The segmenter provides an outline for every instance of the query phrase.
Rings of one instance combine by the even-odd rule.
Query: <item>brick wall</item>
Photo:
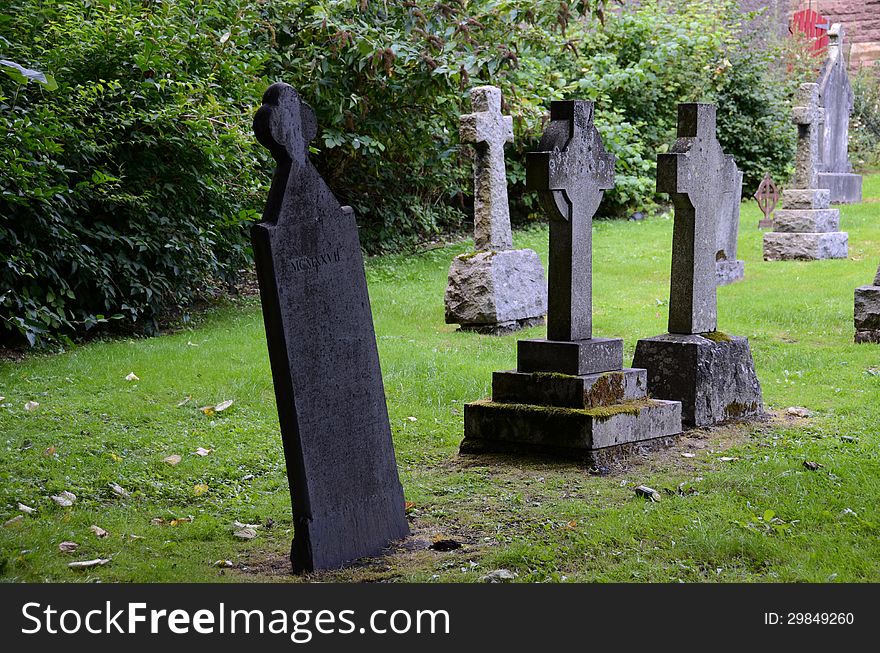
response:
[[[831,23],[839,22],[844,26],[850,66],[855,68],[880,62],[880,0],[812,0],[791,0],[790,4],[789,15],[801,9],[810,8],[827,17]]]

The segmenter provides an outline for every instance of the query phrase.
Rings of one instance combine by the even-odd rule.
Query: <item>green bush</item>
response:
[[[850,125],[850,156],[853,166],[857,169],[873,169],[880,168],[880,64],[860,70],[853,80],[854,105],[852,119]]]
[[[533,194],[524,192],[525,153],[537,146],[552,99],[583,98],[597,101],[597,125],[609,150],[617,156],[616,187],[607,193],[599,214],[620,217],[653,205],[656,154],[672,143],[678,101],[718,101],[719,139],[745,172],[748,189],[767,171],[786,178],[794,138],[785,101],[791,84],[770,78],[766,60],[740,31],[742,16],[735,0],[655,3],[606,11],[604,1],[562,3],[557,0],[410,0],[392,3],[375,0],[165,1],[157,0],[12,0],[0,13],[0,59],[13,62],[0,70],[0,162],[0,302],[1,338],[25,337],[32,343],[75,334],[111,319],[153,330],[166,311],[183,309],[246,266],[250,255],[245,227],[262,209],[272,161],[251,135],[251,117],[264,88],[276,80],[291,83],[316,110],[321,132],[312,144],[315,163],[341,200],[356,208],[364,248],[370,253],[408,248],[440,233],[466,229],[471,205],[471,148],[458,143],[458,117],[469,110],[468,89],[488,82],[503,89],[505,111],[514,117],[515,143],[507,149],[510,208],[517,224],[543,219]],[[58,86],[29,82],[17,66],[53,74]]]
[[[253,143],[249,123],[261,85],[257,74],[266,59],[264,34],[252,34],[254,13],[245,2],[179,3],[145,2],[29,2],[15,1],[0,16],[0,57],[54,74],[58,89],[22,83],[20,77],[0,75],[0,130],[5,134],[0,149],[0,316],[3,326],[0,337],[24,336],[33,345],[47,336],[70,335],[112,318],[153,330],[165,310],[185,307],[219,280],[231,279],[247,261],[243,224],[253,216],[266,178],[253,162],[267,157]]]

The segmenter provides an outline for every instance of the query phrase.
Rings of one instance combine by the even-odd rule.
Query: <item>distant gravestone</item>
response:
[[[829,189],[831,203],[847,203],[860,202],[862,198],[862,176],[854,173],[848,155],[849,120],[853,110],[854,96],[848,76],[846,61],[844,57],[844,30],[841,24],[835,22],[828,31],[828,43],[826,59],[819,76],[819,104],[824,110],[824,123],[820,129],[818,187]]]
[[[744,276],[744,261],[737,259],[737,247],[743,179],[743,173],[738,169],[732,156],[728,156],[726,163],[731,169],[725,171],[724,179],[730,183],[724,190],[719,211],[719,220],[717,232],[716,257],[716,279],[717,285],[726,285],[741,280]]]
[[[678,112],[678,138],[668,153],[657,155],[657,191],[669,194],[675,209],[673,230],[672,263],[669,308],[669,333],[638,341],[632,366],[647,369],[649,394],[653,397],[681,401],[683,423],[695,426],[711,425],[728,420],[753,418],[763,414],[761,391],[747,339],[717,332],[717,317],[715,257],[719,213],[715,205],[724,188],[731,186],[737,170],[730,157],[724,154],[716,138],[715,107],[709,104],[680,104]]]
[[[880,269],[879,267],[872,285],[859,287],[855,291],[854,317],[855,333],[855,343],[880,343]]]
[[[527,155],[527,188],[538,191],[550,224],[548,339],[519,340],[517,370],[493,373],[492,401],[476,401],[465,406],[465,438],[460,448],[463,453],[498,452],[544,453],[596,462],[615,458],[634,447],[649,448],[669,443],[669,437],[682,431],[679,403],[647,399],[645,370],[622,368],[622,339],[592,337],[592,219],[606,189],[613,187],[614,157],[606,152],[593,122],[593,103],[582,101],[552,102],[551,121],[541,140],[540,150]]]
[[[762,229],[768,228],[772,230],[773,224],[773,213],[778,202],[779,197],[778,190],[769,173],[766,172],[758,188],[753,196],[757,203],[764,217],[759,222],[758,226]]]
[[[358,233],[352,208],[340,205],[309,160],[308,145],[318,130],[314,113],[288,84],[274,84],[267,90],[253,123],[256,137],[271,152],[277,164],[262,221],[254,225],[252,234],[268,347],[292,501],[294,530],[291,558],[295,572],[338,567],[351,560],[380,552],[389,542],[409,534],[402,489],[397,472]]]
[[[509,212],[504,154],[504,144],[513,140],[512,118],[501,114],[501,90],[492,86],[482,86],[471,89],[472,113],[461,116],[460,137],[462,142],[472,144],[475,150],[474,177],[474,252],[455,257],[450,268],[444,302],[446,323],[460,325],[462,329],[495,334],[501,334],[542,323],[547,309],[547,293],[542,264],[537,254],[531,249],[513,249]]]
[[[824,112],[818,103],[818,86],[814,84],[804,84],[800,87],[791,118],[798,128],[795,172],[792,182],[792,187],[783,191],[782,208],[776,212],[773,232],[765,233],[763,241],[764,260],[772,260],[846,258],[848,254],[848,234],[839,231],[839,210],[829,207],[830,191],[819,187],[819,129],[824,119]]]

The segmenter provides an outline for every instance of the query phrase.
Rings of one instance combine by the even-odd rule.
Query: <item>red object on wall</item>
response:
[[[825,52],[828,42],[827,30],[831,27],[828,19],[812,9],[804,9],[793,14],[790,29],[791,33],[800,32],[812,41],[811,49],[814,55],[819,55]]]

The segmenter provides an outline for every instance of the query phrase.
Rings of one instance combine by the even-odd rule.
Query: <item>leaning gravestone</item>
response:
[[[380,552],[389,542],[409,534],[402,491],[397,472],[362,257],[354,213],[349,206],[341,206],[309,160],[308,146],[318,130],[314,113],[288,84],[274,84],[267,90],[253,123],[256,136],[278,162],[262,221],[253,226],[252,237],[270,359],[293,508],[294,534],[291,557],[295,572],[338,567],[351,560]]]
[[[550,219],[550,242],[548,339],[519,340],[517,370],[493,374],[492,399],[466,404],[464,413],[465,437],[460,448],[463,453],[496,452],[546,453],[596,463],[616,457],[635,447],[651,448],[670,443],[670,437],[681,432],[681,408],[678,402],[647,399],[645,369],[623,369],[622,339],[592,338],[592,218],[606,189],[613,187],[614,157],[606,152],[593,122],[593,103],[581,101],[552,102],[551,121],[540,142],[541,151],[527,154],[527,188],[539,191],[543,206]]]
[[[737,259],[737,244],[740,214],[743,174],[736,166],[733,156],[729,156],[724,164],[731,168],[725,171],[724,179],[730,183],[723,190],[719,212],[719,219],[717,232],[716,271],[716,277],[717,285],[726,285],[742,279],[744,275],[744,261]]]
[[[461,116],[460,137],[462,142],[473,144],[475,149],[474,182],[474,252],[457,256],[451,264],[445,296],[445,323],[461,325],[462,329],[486,333],[501,334],[542,323],[547,309],[547,293],[542,264],[537,254],[532,249],[513,249],[509,212],[504,154],[504,144],[513,140],[512,117],[501,115],[501,92],[497,87],[484,86],[471,89],[473,113]]]
[[[872,285],[859,287],[855,291],[854,318],[855,331],[855,343],[880,343],[880,269],[879,267]]]
[[[862,198],[862,176],[852,172],[852,167],[848,157],[848,136],[849,120],[853,110],[854,97],[847,72],[847,66],[843,51],[844,30],[841,24],[835,22],[827,32],[829,40],[826,59],[819,76],[819,104],[824,110],[824,124],[820,131],[819,146],[818,187],[829,189],[831,203],[847,203],[860,202]]]
[[[829,189],[819,187],[818,160],[819,127],[824,119],[824,112],[818,104],[818,85],[810,83],[801,85],[793,112],[793,122],[798,125],[798,135],[795,173],[792,184],[793,188],[783,190],[782,208],[776,212],[773,232],[765,233],[763,241],[764,260],[772,260],[846,258],[848,253],[848,234],[839,230],[839,209],[829,207],[830,197]]]
[[[647,369],[650,396],[682,402],[682,423],[694,426],[705,426],[733,419],[746,419],[763,415],[762,397],[747,338],[727,335],[717,331],[715,248],[719,216],[716,206],[717,198],[732,182],[730,178],[735,169],[717,141],[715,129],[715,107],[710,104],[680,104],[678,112],[678,138],[669,153],[657,155],[657,191],[669,194],[674,204],[674,217],[668,334],[639,340],[632,366]]]

